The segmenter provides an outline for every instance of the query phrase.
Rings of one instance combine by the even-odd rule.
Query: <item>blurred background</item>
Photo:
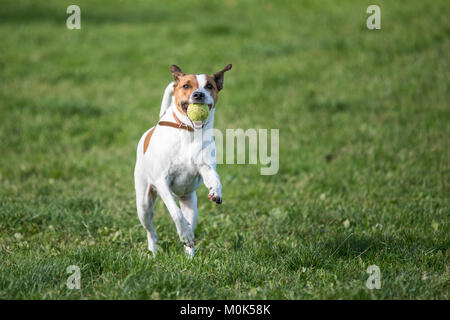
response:
[[[449,1],[215,1],[23,1],[3,0],[0,4],[0,203],[0,298],[8,298],[346,298],[448,298],[449,228],[448,223],[449,195]],[[172,222],[162,202],[157,205],[156,224],[162,253],[157,261],[147,258],[145,232],[135,215],[133,173],[137,142],[143,133],[157,122],[164,87],[171,81],[170,66],[176,63],[185,73],[215,73],[230,62],[234,68],[226,74],[216,113],[215,128],[253,128],[280,129],[280,170],[276,176],[260,176],[259,165],[221,165],[217,168],[223,183],[224,204],[218,208],[208,203],[204,186],[199,189],[200,222],[196,233],[198,254],[192,263],[185,260]],[[65,266],[79,264],[84,275],[83,290],[71,291],[65,287]],[[371,291],[365,287],[366,267],[372,264],[379,265],[384,275],[383,290]],[[81,30],[70,30],[66,28],[67,7],[73,3],[81,7]],[[373,3],[381,7],[381,30],[366,29],[367,7]]]

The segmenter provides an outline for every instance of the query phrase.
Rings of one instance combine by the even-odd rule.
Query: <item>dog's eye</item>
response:
[[[185,89],[189,89],[190,87],[190,85],[188,84],[184,84],[182,87]]]
[[[211,83],[207,83],[209,84],[206,84],[205,88],[208,89],[213,89],[213,85]]]

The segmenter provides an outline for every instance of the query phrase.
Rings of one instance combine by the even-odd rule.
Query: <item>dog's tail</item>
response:
[[[165,89],[162,101],[161,106],[159,117],[160,118],[163,116],[172,103],[174,88],[173,89],[174,82],[171,82]]]

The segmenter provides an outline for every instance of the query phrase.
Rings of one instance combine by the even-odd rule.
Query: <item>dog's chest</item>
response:
[[[171,160],[170,166],[169,168],[168,175],[171,191],[178,195],[183,195],[191,193],[197,189],[201,181],[201,177],[199,173],[198,167],[195,163],[193,148],[192,144],[183,144],[179,145],[176,153]]]

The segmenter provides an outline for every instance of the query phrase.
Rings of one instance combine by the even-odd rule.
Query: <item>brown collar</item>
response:
[[[175,128],[188,130],[188,131],[192,132],[194,131],[193,127],[192,127],[181,122],[176,115],[174,111],[173,114],[173,116],[176,122],[176,123],[171,122],[167,121],[160,121],[159,120],[158,125],[163,126],[169,126]]]

